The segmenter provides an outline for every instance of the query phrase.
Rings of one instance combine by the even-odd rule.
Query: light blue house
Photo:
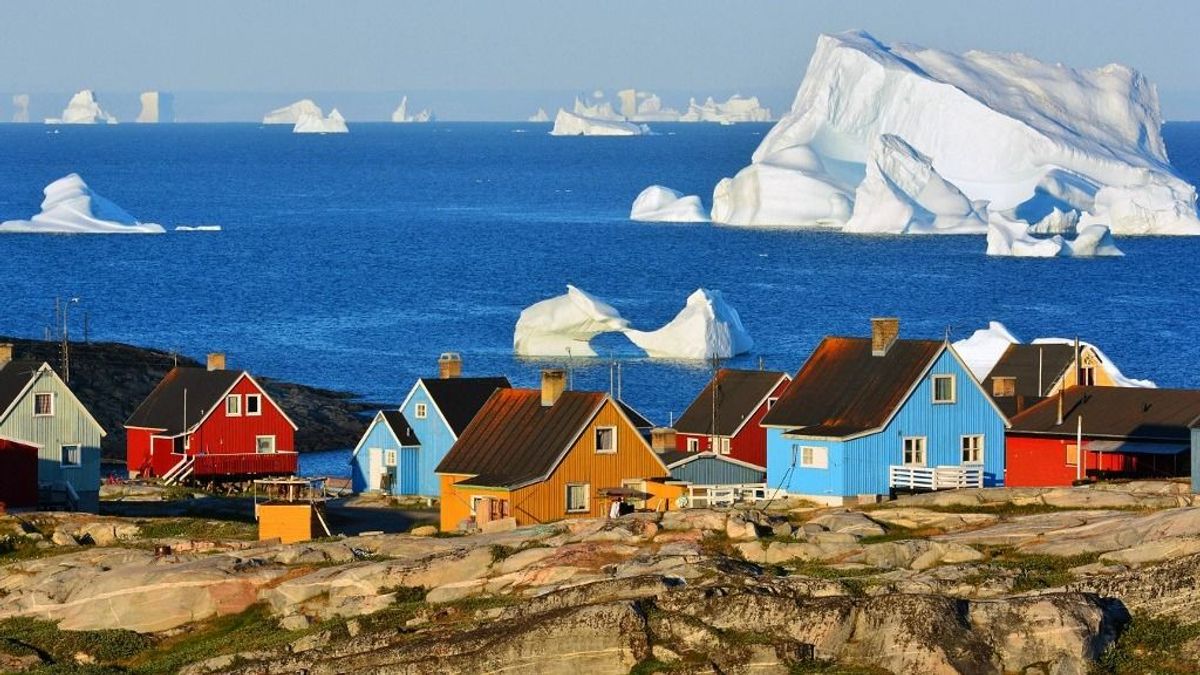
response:
[[[385,410],[378,412],[352,453],[352,488],[355,493],[377,491],[398,495],[420,495],[419,474],[419,440],[402,413],[397,410]]]
[[[822,341],[762,423],[767,430],[767,493],[801,496],[821,503],[836,504],[900,491],[1003,485],[1005,430],[1010,423],[947,341],[898,340],[898,319],[872,319],[872,338],[827,337]]]

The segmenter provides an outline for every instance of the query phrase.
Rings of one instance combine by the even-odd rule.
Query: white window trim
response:
[[[686,438],[686,451],[694,453],[699,451],[699,438]]]
[[[720,436],[716,437],[715,450],[716,454],[724,455],[728,456],[731,452],[731,440],[729,437]]]
[[[902,466],[928,466],[927,445],[927,437],[923,436],[907,436],[902,439],[901,456]],[[920,463],[906,461],[905,454],[909,441],[920,441],[921,459]]]
[[[960,444],[960,453],[961,463],[965,465],[984,465],[985,437],[983,434],[966,434],[961,437]],[[968,461],[965,457],[967,449],[966,443],[968,439],[978,439],[978,459]]]
[[[262,398],[261,394],[245,394],[245,399],[243,403],[244,407],[244,416],[262,416]],[[249,403],[252,398],[256,401],[256,411],[251,413]]]
[[[470,516],[477,516],[477,506],[482,500],[487,499],[487,496],[473,495],[470,498]]]
[[[60,467],[66,469],[77,469],[82,467],[83,459],[82,444],[78,443],[66,443],[61,445],[60,446],[59,454],[60,462]],[[64,450],[69,447],[73,447],[77,449],[78,462],[73,464],[64,463],[62,460]]]
[[[393,449],[384,449],[384,467],[396,467],[398,456],[397,450]]]
[[[808,469],[828,469],[828,449],[822,446],[797,446],[796,451],[797,466]],[[820,457],[824,461],[817,461]],[[806,451],[809,456],[806,460]]]
[[[242,398],[240,394],[229,394],[225,400],[225,413],[226,417],[242,417]],[[230,411],[230,403],[236,401],[236,411]]]
[[[591,511],[590,496],[590,483],[569,483],[565,486],[564,503],[566,513],[587,513]],[[570,492],[572,487],[577,488],[583,488],[584,494],[584,508],[570,509]]]
[[[932,400],[934,404],[942,405],[947,404],[952,404],[956,402],[957,392],[957,386],[956,377],[952,374],[937,374],[932,376]],[[950,383],[950,395],[949,399],[939,400],[937,396],[937,382],[944,379],[948,379]]]
[[[33,415],[35,417],[53,417],[55,414],[56,402],[56,398],[53,392],[34,392]],[[49,412],[45,413],[38,413],[37,401],[39,397],[43,397],[43,396],[48,398],[50,402],[49,407]]]
[[[426,403],[416,403],[414,407],[414,415],[416,419],[426,419],[428,415],[428,407]]]
[[[617,426],[596,426],[593,431],[594,449],[596,454],[616,454],[618,449],[617,430]],[[599,438],[601,430],[611,430],[612,445],[612,449],[601,449],[599,446]]]
[[[767,409],[769,410],[773,409],[774,405],[778,402],[779,398],[778,396],[772,396],[767,398],[766,405],[767,403]]]
[[[256,437],[256,454],[273,454],[277,453],[276,439],[275,435],[260,435]],[[270,439],[271,443],[271,450],[268,452],[259,451],[259,442],[264,439]]]

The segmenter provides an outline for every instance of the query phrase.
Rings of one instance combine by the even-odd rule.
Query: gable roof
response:
[[[884,356],[873,356],[871,338],[830,337],[824,339],[797,373],[792,382],[761,423],[765,426],[787,427],[805,435],[828,437],[843,437],[883,427],[947,345],[937,340],[896,340]]]
[[[1073,345],[1065,344],[1012,344],[1005,351],[994,367],[984,379],[985,389],[990,393],[992,389],[992,377],[1008,377],[1016,379],[1016,394],[1028,398],[1041,398],[1065,374],[1075,361],[1075,350]],[[1039,379],[1043,390],[1039,392]]]
[[[460,436],[488,399],[496,389],[509,389],[511,385],[506,377],[481,377],[467,378],[458,377],[454,378],[420,378],[416,386],[423,386],[444,420],[456,437]],[[406,400],[402,408],[408,404]]]
[[[671,470],[697,460],[710,460],[728,463],[744,468],[765,472],[765,468],[754,464],[709,451],[703,452],[683,452],[681,457],[674,453],[669,457],[664,452],[660,456]]]
[[[390,429],[397,442],[402,446],[412,446],[419,445],[420,441],[414,431],[401,411],[397,410],[382,410],[379,414]]]
[[[153,429],[170,436],[180,435],[202,423],[221,403],[230,390],[243,378],[249,379],[267,402],[276,408],[295,430],[296,425],[261,386],[244,370],[211,370],[201,367],[174,367],[163,379],[125,422],[126,427]]]
[[[780,383],[788,377],[786,373],[770,371],[720,369],[674,424],[676,431],[683,434],[734,436],[753,415]],[[716,400],[715,430],[713,424],[714,396]]]
[[[638,411],[629,404],[616,398],[615,403],[629,419],[633,426],[640,431],[643,430],[648,430],[654,427],[654,424]]]
[[[1092,438],[1180,441],[1190,439],[1189,428],[1200,419],[1200,390],[1166,389],[1125,387],[1077,386],[1062,392],[1063,423],[1057,424],[1059,396],[1053,396],[1030,408],[1013,418],[1011,432],[1016,433],[1073,437],[1077,435],[1078,421],[1081,415],[1083,435]]]
[[[16,403],[40,370],[45,362],[31,359],[17,359],[9,362],[0,368],[0,420],[4,419],[12,406]]]

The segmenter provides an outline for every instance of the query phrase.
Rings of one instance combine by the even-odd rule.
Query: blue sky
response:
[[[87,2],[5,0],[0,14],[0,92],[62,92],[82,88],[126,92],[154,88],[183,92],[392,92],[420,90],[454,92],[574,91],[631,86],[649,90],[713,92],[769,90],[794,93],[818,33],[862,27],[886,41],[905,41],[959,51],[973,48],[1019,52],[1080,67],[1119,61],[1143,70],[1158,86],[1168,119],[1200,119],[1200,42],[1195,39],[1200,3],[1174,0],[1144,3],[1101,1],[757,2],[587,2],[428,2],[308,0],[168,2],[160,0],[111,0]]]

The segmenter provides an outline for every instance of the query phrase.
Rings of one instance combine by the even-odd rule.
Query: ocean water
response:
[[[218,224],[224,231],[129,237],[0,236],[0,333],[40,338],[52,320],[54,296],[78,296],[89,317],[91,338],[175,349],[197,357],[212,349],[228,352],[230,365],[275,377],[356,392],[375,402],[397,404],[417,376],[436,374],[436,356],[447,350],[463,354],[466,375],[505,374],[517,385],[533,386],[544,363],[512,356],[512,329],[521,308],[575,284],[616,306],[638,328],[654,328],[669,320],[698,286],[723,291],[757,341],[757,349],[730,365],[795,371],[824,334],[865,335],[872,315],[899,315],[904,336],[960,338],[996,319],[1024,338],[1075,335],[1097,343],[1130,375],[1177,387],[1200,386],[1200,349],[1194,335],[1200,238],[1121,238],[1126,258],[1089,260],[988,259],[982,237],[853,237],[833,233],[630,222],[628,207],[641,189],[656,182],[709,199],[715,182],[743,167],[770,125],[654,125],[661,135],[636,138],[552,138],[536,124],[353,125],[349,136],[296,136],[285,127],[215,124],[99,128],[0,125],[0,220],[35,214],[44,184],[72,171],[139,218],[168,226]],[[603,359],[549,362],[571,367],[575,388],[610,388],[609,355],[623,362],[622,396],[660,424],[679,414],[711,374],[708,364],[649,361],[618,335],[597,340]],[[1195,184],[1200,178],[1200,124],[1169,124],[1165,133],[1174,164]],[[83,311],[74,310],[72,332],[80,335]]]

